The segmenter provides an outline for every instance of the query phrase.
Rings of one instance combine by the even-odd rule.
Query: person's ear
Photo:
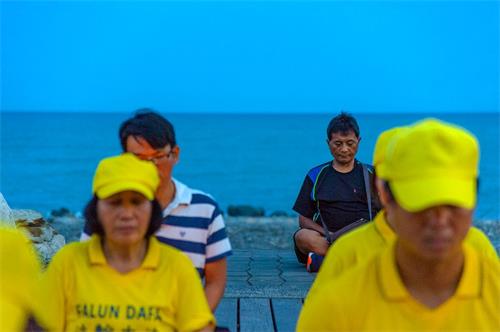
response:
[[[178,162],[180,154],[180,148],[177,144],[176,146],[172,148],[173,157],[176,164]]]
[[[385,187],[384,182],[383,180],[377,177],[375,179],[375,186],[379,196],[381,204],[385,207],[389,204],[390,200],[390,196]]]

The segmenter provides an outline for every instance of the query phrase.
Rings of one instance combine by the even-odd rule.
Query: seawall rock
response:
[[[251,217],[226,217],[226,224],[228,236],[234,249],[293,249],[292,235],[297,230],[298,226],[297,217],[261,217],[257,218]]]
[[[6,201],[2,193],[0,193],[0,222],[1,222],[10,226],[15,226],[15,223],[12,216],[12,211]]]
[[[263,208],[258,207],[254,207],[250,205],[229,205],[227,211],[229,216],[240,217],[261,217],[265,215],[265,212]]]
[[[59,233],[63,235],[68,243],[71,242],[79,241],[84,225],[84,219],[71,213],[66,214],[61,216],[55,216],[52,214],[48,219],[49,222]]]
[[[35,246],[43,264],[47,265],[58,250],[64,246],[66,242],[64,237],[55,230],[55,228],[46,221],[39,212],[31,210],[12,210],[12,216],[15,222],[16,227],[24,230]]]

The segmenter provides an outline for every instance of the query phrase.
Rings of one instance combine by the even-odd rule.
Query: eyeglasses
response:
[[[359,142],[355,140],[348,140],[346,141],[336,140],[334,141],[329,141],[329,144],[331,144],[334,146],[339,148],[345,144],[350,148],[355,147]]]
[[[161,152],[152,156],[149,156],[136,154],[137,157],[143,160],[150,161],[154,163],[154,164],[158,164],[160,162],[165,159],[169,159],[173,155],[173,151],[171,150],[168,152]]]

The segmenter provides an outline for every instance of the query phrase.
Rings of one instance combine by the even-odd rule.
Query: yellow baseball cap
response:
[[[415,212],[434,206],[446,204],[472,209],[476,203],[479,151],[479,146],[476,138],[463,128],[434,119],[426,119],[416,123],[393,138],[387,148],[386,158],[384,162],[384,179],[388,181],[398,204],[408,211]]]
[[[404,130],[407,127],[394,127],[389,129],[382,132],[378,137],[375,146],[373,154],[373,165],[375,168],[377,176],[378,177],[383,179],[385,171],[384,162],[386,155],[387,148],[392,139]]]
[[[120,192],[130,190],[138,192],[145,196],[149,200],[153,200],[155,193],[160,181],[157,169],[152,162],[142,160],[130,153],[124,153],[124,154],[103,159],[99,164],[95,172],[93,183],[93,192],[100,199],[104,199]]]

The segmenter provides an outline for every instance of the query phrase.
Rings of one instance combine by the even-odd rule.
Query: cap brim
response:
[[[121,181],[115,183],[109,184],[102,187],[97,190],[96,194],[99,199],[105,199],[111,196],[120,192],[127,191],[134,191],[139,193],[145,196],[149,200],[154,200],[154,194],[149,187],[137,182],[133,182]]]
[[[399,205],[409,212],[417,212],[434,206],[443,205],[451,205],[469,209],[474,208],[476,203],[476,179],[470,179],[465,180],[457,179],[452,179],[443,177],[431,178],[407,181],[395,181],[390,183],[391,189]]]

